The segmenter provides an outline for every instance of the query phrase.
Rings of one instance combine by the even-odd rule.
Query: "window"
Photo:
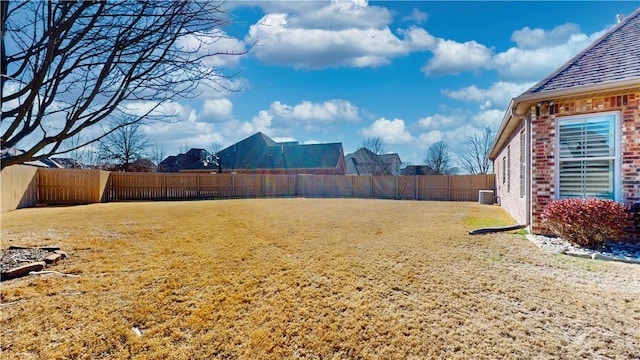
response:
[[[506,157],[503,157],[502,177],[502,183],[505,184],[506,182]]]
[[[556,184],[559,198],[580,197],[592,197],[619,200],[619,188],[620,166],[619,161],[620,155],[619,132],[619,118],[618,113],[602,113],[600,114],[563,118],[558,119],[558,126]]]

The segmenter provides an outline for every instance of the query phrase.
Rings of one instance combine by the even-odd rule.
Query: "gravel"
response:
[[[640,263],[640,243],[608,242],[597,248],[590,248],[574,245],[560,238],[549,237],[545,236],[528,234],[527,238],[533,242],[539,247],[545,250],[555,253],[560,253],[579,256],[584,255],[588,255],[588,257],[609,260],[615,260],[636,263]]]
[[[42,248],[33,247],[35,248],[27,248],[15,249],[11,248],[4,250],[5,249],[0,250],[0,270],[3,272],[10,269],[27,264],[44,260],[45,257],[52,253]]]

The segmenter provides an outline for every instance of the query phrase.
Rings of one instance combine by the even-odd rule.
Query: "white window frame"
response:
[[[594,118],[606,116],[614,116],[614,144],[613,167],[614,174],[613,179],[614,201],[621,201],[621,144],[621,114],[618,110],[612,112],[606,112],[594,113],[570,116],[557,117],[555,131],[555,165],[554,174],[555,198],[558,199],[560,198],[560,148],[560,126],[563,121]],[[602,160],[610,160],[612,157],[595,157],[587,159],[595,161]]]

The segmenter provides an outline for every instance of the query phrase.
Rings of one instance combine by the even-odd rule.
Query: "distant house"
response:
[[[610,199],[632,206],[640,204],[640,9],[638,9],[550,75],[511,101],[490,152],[497,183],[497,195],[501,204],[519,223],[527,225],[532,233],[548,233],[540,217],[546,205],[553,199],[577,197],[592,197]],[[630,237],[640,241],[640,225],[630,223]]]
[[[276,142],[263,133],[259,132],[222,150],[217,153],[223,172],[277,174],[308,174],[331,175],[344,175],[346,171],[342,143],[333,143],[301,145],[297,142]]]
[[[83,169],[86,167],[81,163],[72,158],[63,158],[55,157],[57,158],[52,158],[52,160],[59,164],[64,168],[69,169]]]
[[[436,173],[430,166],[426,165],[409,165],[407,166],[401,170],[401,175],[413,176],[418,175],[436,175]]]
[[[399,155],[396,153],[378,155],[365,148],[360,148],[360,149],[345,156],[345,160],[347,172],[348,175],[390,175],[397,176],[401,174],[400,168],[401,162]]]
[[[48,158],[43,159],[30,161],[25,162],[24,165],[28,165],[37,167],[48,168],[63,168],[63,166],[57,162],[53,160]],[[23,154],[25,151],[13,148],[6,148],[1,150],[0,155],[1,153],[1,158]]]
[[[184,154],[173,155],[166,158],[157,165],[157,172],[218,172],[219,169],[214,154],[204,149],[192,148]]]

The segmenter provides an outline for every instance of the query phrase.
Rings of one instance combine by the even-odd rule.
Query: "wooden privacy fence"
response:
[[[491,174],[485,175],[417,176],[365,176],[319,175],[241,174],[201,174],[183,173],[177,174],[155,173],[111,173],[108,188],[108,201],[136,200],[233,198],[256,197],[340,197],[457,201],[478,201],[479,190],[495,190],[495,176]]]
[[[97,170],[67,169],[61,169],[39,168],[37,174],[37,190],[38,188],[37,200],[38,204],[59,205],[63,205],[86,204],[106,201],[105,190],[109,177],[109,172]]]
[[[296,196],[296,175],[228,174],[156,173],[112,173],[110,177],[108,199],[112,201],[130,200],[187,199],[200,199],[223,198],[291,196]]]
[[[24,166],[17,165],[10,166],[2,170],[0,175],[1,195],[0,201],[1,203],[1,211],[4,212],[20,208],[31,207],[37,204],[38,191],[37,184],[37,174],[38,168],[31,166]]]
[[[181,173],[113,173],[96,170],[56,169],[37,168],[29,166],[15,165],[6,168],[0,173],[2,212],[39,204],[48,205],[71,205],[110,201],[232,198],[271,197],[330,197],[462,201],[479,201],[479,190],[495,190],[495,175],[407,176],[366,176],[255,174],[203,174]]]

